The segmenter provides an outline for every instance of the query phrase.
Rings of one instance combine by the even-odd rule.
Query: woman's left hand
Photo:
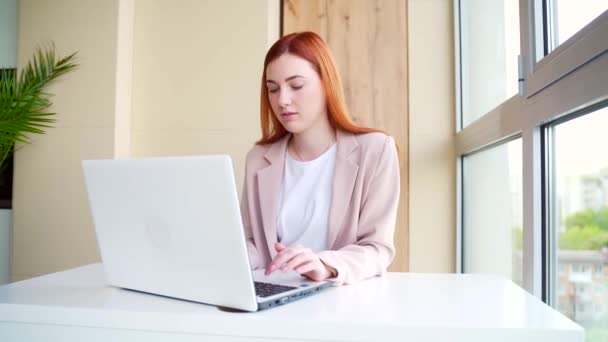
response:
[[[321,281],[334,276],[334,272],[327,267],[313,251],[302,246],[295,246],[287,247],[280,243],[276,243],[275,248],[278,253],[268,266],[267,266],[265,274],[268,275],[279,269],[284,272],[291,270],[294,270],[300,274],[314,281]]]

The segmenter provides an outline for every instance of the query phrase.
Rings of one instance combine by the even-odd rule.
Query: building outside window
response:
[[[551,170],[555,186],[552,196],[555,217],[552,221],[557,255],[557,261],[561,270],[562,265],[571,265],[572,271],[568,276],[557,276],[558,287],[573,285],[577,292],[570,295],[557,295],[558,307],[576,306],[578,310],[565,312],[567,316],[591,330],[608,323],[605,317],[608,313],[600,303],[608,303],[608,297],[602,289],[608,281],[608,276],[604,276],[604,268],[608,269],[608,188],[604,183],[608,173],[608,155],[603,151],[608,144],[608,137],[603,133],[608,125],[608,108],[600,108],[573,119],[551,126],[549,143],[553,152],[552,159],[555,161]]]

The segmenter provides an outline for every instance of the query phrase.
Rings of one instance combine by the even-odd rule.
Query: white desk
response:
[[[355,285],[332,288],[316,295],[291,304],[256,313],[239,313],[222,311],[212,306],[177,300],[105,286],[101,263],[86,266],[11,284],[0,287],[0,341],[151,341],[404,341],[510,341],[584,341],[584,332],[582,328],[507,280],[492,276],[474,275],[390,273],[385,276],[368,280]]]

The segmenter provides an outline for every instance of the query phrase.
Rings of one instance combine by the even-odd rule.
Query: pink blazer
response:
[[[342,131],[337,131],[337,148],[329,220],[329,230],[326,238],[329,250],[317,253],[324,263],[337,270],[336,278],[331,279],[336,285],[353,283],[357,281],[384,273],[394,257],[395,250],[393,241],[400,187],[399,163],[393,138],[381,133],[371,133],[357,135]],[[251,266],[253,269],[265,267],[276,254],[274,245],[277,240],[277,230],[276,221],[283,175],[286,149],[290,134],[275,143],[266,145],[255,145],[248,154],[246,160],[245,178],[241,204],[242,215]]]

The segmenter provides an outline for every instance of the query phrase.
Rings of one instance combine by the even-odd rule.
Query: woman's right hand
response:
[[[337,272],[323,263],[319,257],[310,249],[299,245],[287,247],[280,243],[275,243],[275,247],[277,254],[267,267],[265,274],[268,275],[275,271],[279,270],[285,272],[293,270],[306,277],[314,281],[321,281],[336,276]]]

